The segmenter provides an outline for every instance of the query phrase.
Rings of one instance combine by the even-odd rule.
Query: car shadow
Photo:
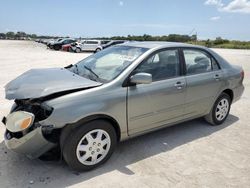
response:
[[[2,183],[2,179],[7,182],[15,182],[19,187],[27,186],[31,180],[38,185],[36,186],[47,184],[54,187],[65,187],[83,182],[98,176],[117,170],[121,173],[128,175],[132,175],[135,173],[127,167],[127,166],[161,153],[166,152],[200,138],[206,137],[231,125],[238,121],[240,119],[233,115],[229,115],[227,120],[221,126],[210,126],[202,119],[197,119],[166,128],[138,137],[126,141],[119,144],[111,158],[107,163],[96,169],[88,172],[78,173],[70,170],[62,160],[55,162],[46,162],[38,160],[30,160],[23,156],[14,153],[6,149],[3,141],[0,145],[0,179]],[[24,177],[19,179],[18,177]]]

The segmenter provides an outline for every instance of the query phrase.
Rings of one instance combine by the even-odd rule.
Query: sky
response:
[[[0,32],[16,31],[23,31],[27,33],[34,33],[40,35],[52,35],[78,37],[102,37],[136,35],[141,35],[145,34],[154,35],[183,34],[198,34],[198,39],[213,39],[219,36],[223,38],[239,40],[246,40],[250,41],[250,0],[0,0]]]

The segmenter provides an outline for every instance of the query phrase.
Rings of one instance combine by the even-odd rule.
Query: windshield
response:
[[[126,46],[114,46],[101,51],[86,58],[69,68],[68,69],[76,74],[80,75],[80,76],[99,82],[106,83],[111,81],[114,79],[134,61],[141,55],[147,51],[149,49],[145,48]]]

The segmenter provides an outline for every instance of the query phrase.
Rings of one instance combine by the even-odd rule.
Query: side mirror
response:
[[[135,84],[148,84],[152,83],[152,75],[148,73],[138,73],[130,77],[130,83]]]

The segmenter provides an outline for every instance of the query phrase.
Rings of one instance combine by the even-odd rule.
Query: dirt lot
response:
[[[245,72],[245,91],[241,100],[232,106],[231,114],[223,125],[218,127],[213,127],[209,126],[201,119],[187,122],[121,143],[112,157],[106,164],[96,170],[80,174],[71,171],[62,161],[50,162],[45,162],[38,160],[30,160],[6,149],[3,140],[4,126],[0,126],[0,187],[70,187],[146,187],[242,187],[250,187],[250,126],[249,122],[250,118],[250,51],[244,50],[234,50],[214,49],[220,54],[234,64],[243,65]],[[4,85],[18,75],[31,68],[44,67],[61,67],[76,62],[90,54],[85,53],[77,54],[47,50],[45,46],[33,42],[17,41],[0,41],[0,117],[7,114],[12,102],[4,99]]]

